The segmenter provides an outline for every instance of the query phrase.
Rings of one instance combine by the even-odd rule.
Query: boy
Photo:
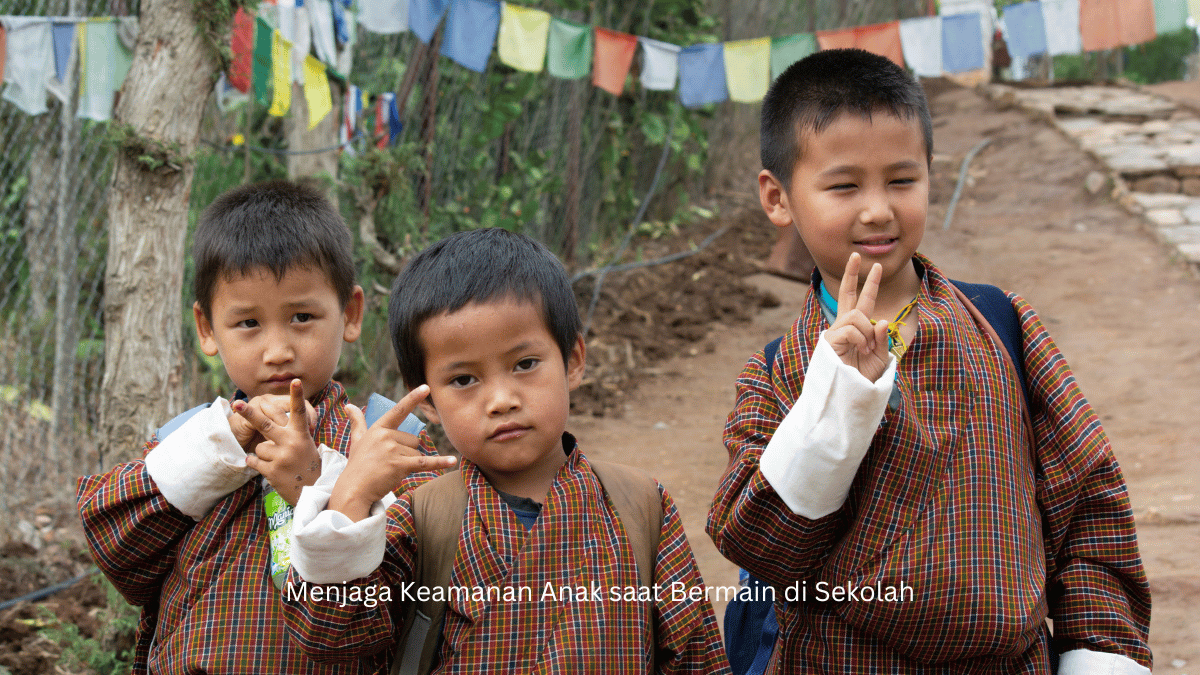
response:
[[[656,480],[639,476],[651,496],[653,519],[621,504],[598,465],[589,461],[566,429],[570,391],[581,383],[586,353],[575,298],[563,266],[551,252],[531,238],[497,229],[462,232],[440,241],[416,256],[394,282],[388,319],[402,375],[430,421],[440,423],[462,458],[462,470],[442,477],[466,493],[460,530],[445,551],[428,553],[454,560],[444,621],[431,626],[441,637],[432,668],[439,673],[646,673],[727,673],[716,620],[673,502]],[[304,491],[297,509],[289,584],[335,584],[350,581],[355,587],[392,589],[397,601],[408,587],[415,598],[433,575],[415,571],[430,541],[417,538],[422,521],[413,514],[448,510],[440,501],[420,511],[414,491],[367,517],[392,480],[367,471],[387,450],[371,448],[352,455],[340,477],[324,472],[317,485]],[[286,618],[291,633],[313,657],[338,659],[367,653],[398,641],[402,603],[391,603],[386,610],[315,599],[287,597]],[[647,577],[632,544],[639,516],[654,532]],[[638,582],[640,578],[652,579],[653,589]]]
[[[359,415],[333,377],[343,344],[360,337],[364,292],[356,285],[350,233],[334,207],[316,191],[286,181],[240,187],[219,197],[202,215],[194,238],[195,282],[194,318],[203,352],[220,357],[237,390],[233,407],[223,398],[182,415],[148,440],[143,459],[132,460],[104,474],[82,478],[77,493],[84,529],[97,564],[131,604],[142,606],[133,665],[134,673],[332,673],[359,670],[313,663],[285,638],[279,595],[267,571],[270,549],[264,503],[273,490],[292,504],[301,488],[319,476],[321,462],[348,450],[351,416]],[[422,426],[400,402],[378,422],[393,425],[390,433],[375,429],[405,455],[429,454],[432,444],[417,442]],[[232,409],[259,412],[261,425],[254,428]],[[407,456],[406,467],[417,468],[418,458]],[[414,474],[406,484],[431,476]]]
[[[724,433],[731,460],[710,510],[707,530],[725,556],[775,586],[780,636],[768,673],[1049,673],[1054,655],[1061,655],[1059,674],[1148,673],[1149,588],[1141,563],[1124,481],[1100,425],[1035,311],[1018,295],[1007,295],[1019,319],[1034,443],[1024,437],[1022,385],[1002,346],[989,341],[940,271],[916,251],[925,227],[932,134],[927,104],[918,83],[890,60],[855,49],[817,53],[793,65],[773,84],[762,110],[761,202],[775,226],[796,228],[817,262],[805,308],[768,363],[762,351],[751,358],[737,383],[738,400]]]

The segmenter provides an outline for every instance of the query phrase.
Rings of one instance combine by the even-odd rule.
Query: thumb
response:
[[[347,403],[345,407],[346,412],[350,419],[351,446],[359,440],[367,433],[368,429],[363,412],[357,406]]]

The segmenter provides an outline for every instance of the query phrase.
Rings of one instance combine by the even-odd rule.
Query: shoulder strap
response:
[[[413,578],[422,586],[432,588],[448,588],[465,516],[467,496],[460,469],[446,473],[419,486],[411,492],[418,551]],[[446,605],[445,601],[409,602],[403,613],[401,648],[392,665],[391,675],[423,675],[430,672],[441,637]]]
[[[784,336],[780,336],[766,345],[764,348],[764,358],[769,374],[773,373],[773,364]]]
[[[654,572],[663,520],[662,499],[655,480],[643,471],[625,465],[589,459],[592,468],[613,505],[628,535],[637,565],[640,584],[648,587],[653,585]]]

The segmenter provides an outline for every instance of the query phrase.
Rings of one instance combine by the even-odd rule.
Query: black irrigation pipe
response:
[[[951,200],[948,206],[943,225],[943,231],[948,230],[950,226],[956,205],[961,195],[969,166],[975,155],[991,142],[992,138],[985,138],[971,149],[964,159],[961,165],[957,184]]]
[[[0,611],[4,610],[24,602],[32,602],[37,601],[64,590],[74,585],[99,571],[98,568],[93,567],[88,571],[80,575],[69,580],[46,587],[19,597],[0,602]]]

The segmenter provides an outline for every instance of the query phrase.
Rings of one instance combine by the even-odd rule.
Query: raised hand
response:
[[[277,394],[263,394],[249,400],[245,405],[250,408],[256,408],[265,416],[280,425],[286,425],[291,406],[291,397]],[[234,411],[228,417],[231,430],[239,444],[248,453],[254,452],[256,447],[264,438],[250,421]],[[305,409],[310,435],[315,435],[317,420],[315,408],[305,399]]]
[[[870,319],[877,298],[883,267],[877,263],[872,266],[860,295],[858,291],[858,281],[861,263],[860,255],[856,252],[851,254],[846,266],[839,291],[837,316],[833,324],[825,334],[825,339],[832,347],[843,363],[856,369],[871,382],[875,382],[885,371],[890,361],[887,332],[888,322],[882,320],[872,326]]]
[[[398,431],[398,427],[429,393],[428,385],[421,385],[411,391],[368,428],[362,413],[357,407],[347,405],[347,411],[351,418],[351,443],[348,463],[336,483],[328,505],[328,509],[337,510],[356,522],[368,516],[372,505],[387,494],[412,472],[443,469],[454,465],[456,458],[449,456],[428,456],[421,453],[417,436]]]
[[[246,420],[264,439],[255,446],[254,453],[247,456],[247,466],[263,475],[286,501],[294,506],[303,487],[315,483],[321,472],[320,458],[310,430],[307,411],[309,406],[303,395],[302,380],[294,379],[290,384],[289,398],[290,410],[287,420],[282,423],[265,413],[263,408],[238,401],[233,404],[233,410]]]

